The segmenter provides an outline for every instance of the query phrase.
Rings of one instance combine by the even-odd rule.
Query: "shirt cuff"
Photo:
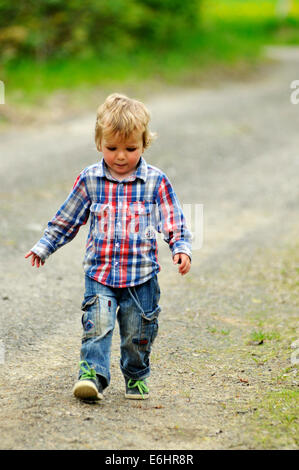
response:
[[[179,253],[183,253],[188,255],[190,259],[191,262],[192,260],[192,253],[190,248],[184,242],[180,241],[179,241],[175,243],[171,250],[172,252],[172,256],[173,258],[175,254]]]
[[[55,249],[52,245],[47,239],[43,238],[42,237],[31,249],[31,251],[41,258],[43,261],[49,257],[55,250]]]

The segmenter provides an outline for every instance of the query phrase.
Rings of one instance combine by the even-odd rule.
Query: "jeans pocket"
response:
[[[81,319],[83,330],[82,341],[85,341],[90,338],[97,335],[99,319],[99,312],[98,299],[96,295],[92,297],[84,300],[80,309],[84,311]]]
[[[134,344],[138,345],[140,349],[146,351],[150,352],[153,343],[158,333],[158,321],[157,317],[150,320],[141,317],[140,327],[138,336],[133,338],[132,341]]]
[[[156,276],[155,276],[142,285],[130,290],[130,294],[137,308],[138,315],[140,315],[139,324],[139,330],[138,337],[133,338],[133,343],[137,344],[144,350],[150,351],[150,348],[156,337],[158,332],[158,317],[161,310],[160,306],[157,304],[160,297],[160,290]]]
[[[91,297],[86,298],[83,302],[81,308],[84,312],[81,319],[83,328],[83,332],[82,341],[85,341],[90,338],[95,337],[101,338],[114,328],[114,314],[116,310],[116,301],[103,296],[98,294]]]

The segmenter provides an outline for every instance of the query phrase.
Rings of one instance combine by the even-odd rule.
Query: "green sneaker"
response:
[[[91,368],[86,361],[80,361],[79,365],[82,372],[79,379],[76,383],[73,389],[73,393],[75,397],[85,400],[99,400],[103,399],[103,388],[101,383],[96,373],[95,369]]]
[[[148,387],[145,379],[141,380],[137,380],[129,379],[125,378],[126,386],[126,388],[125,397],[129,399],[148,399],[149,397],[149,389]]]

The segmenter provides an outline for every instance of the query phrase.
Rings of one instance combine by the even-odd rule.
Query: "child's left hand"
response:
[[[191,265],[191,263],[190,259],[188,255],[184,253],[178,253],[174,255],[173,260],[174,264],[179,264],[179,273],[182,275],[187,274],[190,269]]]

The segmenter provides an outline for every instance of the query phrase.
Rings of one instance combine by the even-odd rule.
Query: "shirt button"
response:
[[[118,262],[115,262],[115,266],[119,265],[118,264]]]
[[[120,246],[118,242],[116,243],[116,247],[119,247]]]

